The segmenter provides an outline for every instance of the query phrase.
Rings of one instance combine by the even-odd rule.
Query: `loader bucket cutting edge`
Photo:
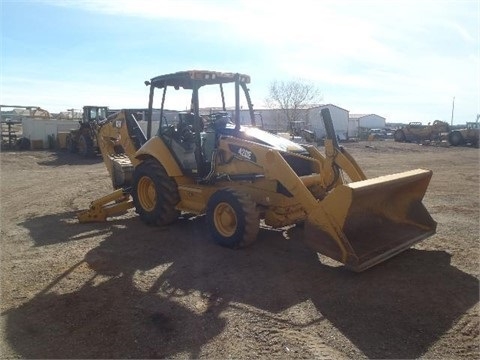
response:
[[[410,171],[357,182],[337,187],[320,203],[318,208],[310,213],[305,229],[306,235],[306,243],[316,251],[343,263],[350,269],[359,272],[379,263],[407,249],[416,243],[434,234],[436,230],[436,223],[431,217],[421,201],[427,189],[432,174],[430,170],[417,169]]]

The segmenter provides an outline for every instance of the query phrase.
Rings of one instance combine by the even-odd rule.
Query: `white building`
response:
[[[321,110],[326,108],[329,109],[335,131],[336,134],[340,140],[344,140],[348,139],[349,111],[338,106],[331,104],[326,104],[320,106],[308,109],[307,114],[307,123],[309,124],[310,130],[314,132],[317,139],[320,139],[326,136],[323,120],[321,117]]]
[[[370,129],[375,128],[385,128],[385,124],[386,120],[385,118],[375,114],[350,114],[349,119],[348,128],[350,137],[358,137],[358,128],[368,128]]]
[[[325,128],[320,113],[322,109],[329,108],[336,134],[342,139],[347,139],[349,111],[333,104],[327,104],[315,107],[298,111],[304,113],[299,116],[299,121],[304,123],[304,127],[309,130],[314,131],[317,138],[321,138],[325,136]],[[284,111],[277,109],[257,109],[254,111],[255,117],[256,125],[268,131],[277,132],[289,132],[290,128]],[[248,110],[241,110],[240,116],[242,125],[250,125],[250,116]]]
[[[307,109],[298,110],[300,115],[298,117],[303,127],[314,132],[318,139],[325,137],[325,128],[320,114],[322,109],[329,108],[335,131],[338,136],[342,141],[348,139],[348,127],[349,111],[333,104],[326,104],[320,106]],[[289,132],[291,130],[284,111],[280,109],[254,109],[256,126],[275,133]],[[240,112],[241,125],[250,125],[250,115],[248,110],[242,109]],[[233,110],[226,110],[231,112],[233,118]]]
[[[285,115],[283,111],[279,109],[254,109],[254,115],[256,126],[264,129],[268,131],[279,132],[288,131],[288,123]],[[249,126],[252,125],[251,122],[250,113],[248,109],[240,109],[240,121],[241,125]],[[203,108],[199,110],[201,114],[209,114],[215,112],[223,112],[223,109],[219,108]],[[228,107],[226,111],[227,111],[233,119],[234,117],[234,109]]]
[[[267,131],[277,132],[281,132],[288,131],[288,122],[284,112],[279,109],[255,109],[254,112],[256,126],[261,128]],[[250,115],[249,110],[241,110],[240,115],[241,125],[251,125]]]
[[[31,144],[31,148],[35,150],[43,149],[47,149],[55,146],[55,142],[58,141],[60,134],[64,133],[63,137],[72,130],[79,128],[79,122],[76,120],[64,120],[46,119],[24,118],[22,121],[22,137],[28,138]]]

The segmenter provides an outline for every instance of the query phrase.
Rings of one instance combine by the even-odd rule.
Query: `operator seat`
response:
[[[177,134],[179,143],[187,150],[192,150],[195,140],[194,131],[194,113],[179,113],[179,122],[177,126]]]

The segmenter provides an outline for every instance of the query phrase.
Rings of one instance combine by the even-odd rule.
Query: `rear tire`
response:
[[[405,142],[406,140],[405,134],[404,134],[403,130],[396,130],[394,133],[394,140],[397,142]]]
[[[449,136],[449,141],[452,146],[457,146],[461,145],[464,141],[463,137],[461,133],[457,131],[453,131]]]
[[[214,241],[218,244],[230,248],[239,248],[247,246],[254,242],[257,237],[259,229],[259,214],[254,203],[249,195],[232,189],[223,189],[214,193],[209,200],[207,204],[206,217],[206,221]]]
[[[170,224],[176,220],[180,213],[174,206],[179,203],[180,199],[177,186],[174,180],[169,177],[162,165],[153,159],[148,159],[136,167],[134,171],[132,197],[137,212],[143,222],[149,225],[163,226]]]
[[[30,150],[31,146],[30,140],[29,139],[25,137],[21,137],[18,141],[17,139],[16,147],[20,150]]]

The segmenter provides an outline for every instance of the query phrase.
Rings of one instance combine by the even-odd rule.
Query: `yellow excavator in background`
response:
[[[126,109],[110,116],[103,124],[98,125],[99,146],[116,190],[111,194],[92,202],[91,208],[78,214],[79,222],[104,221],[109,217],[134,206],[140,218],[146,224],[162,226],[175,222],[181,211],[204,215],[214,241],[223,246],[237,249],[251,244],[257,237],[261,219],[268,225],[276,228],[305,222],[306,243],[316,251],[340,262],[355,271],[362,271],[399,253],[435,233],[436,224],[422,203],[432,174],[431,170],[420,169],[368,179],[351,155],[338,144],[329,110],[324,108],[321,112],[326,130],[325,155],[312,145],[301,145],[256,128],[253,108],[247,86],[251,78],[244,74],[194,70],[162,75],[145,82],[150,88],[147,137],[140,129],[134,115]],[[179,112],[174,122],[163,115],[167,90],[177,93],[186,91],[191,94],[190,111]],[[220,111],[201,111],[200,95],[205,88],[218,88]],[[160,124],[156,135],[150,137],[154,96],[157,90],[161,91]],[[242,125],[241,98],[243,92],[250,119],[248,126]],[[233,86],[233,110],[228,110],[224,88],[228,85]]]

